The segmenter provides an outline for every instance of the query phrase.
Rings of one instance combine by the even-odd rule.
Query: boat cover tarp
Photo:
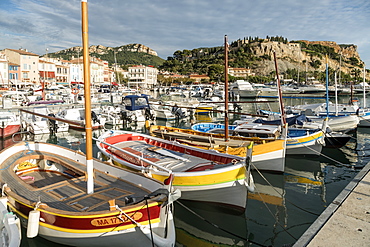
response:
[[[140,95],[142,96],[136,95],[128,95],[124,97],[123,101],[125,105],[126,110],[132,111],[139,110],[146,108],[150,108],[149,105],[148,97],[145,95]]]
[[[287,121],[288,126],[297,125],[303,125],[304,122],[311,122],[311,120],[310,119],[305,116],[307,115],[301,114],[303,115],[299,115],[288,118],[286,118],[286,123]],[[271,125],[279,125],[281,124],[281,120],[280,119],[276,120],[270,120],[256,119],[256,120],[252,122],[257,123],[259,123]]]

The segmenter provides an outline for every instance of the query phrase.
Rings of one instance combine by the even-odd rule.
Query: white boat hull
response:
[[[142,230],[138,227],[128,229],[119,231],[113,231],[105,233],[98,232],[94,233],[80,233],[64,231],[62,229],[56,230],[46,227],[45,227],[43,223],[39,223],[39,236],[53,242],[65,245],[73,246],[90,247],[99,247],[103,246],[118,247],[133,247],[152,246],[152,242],[150,238],[144,234]],[[169,229],[167,233],[168,235],[168,244],[162,246],[173,246],[173,243],[175,243],[175,229]],[[157,231],[163,231],[164,229],[159,224],[161,223],[155,223],[151,225],[154,232]],[[24,227],[27,227],[27,219],[21,216],[21,222]],[[173,217],[172,213],[168,213],[169,221],[172,221],[170,225],[174,226],[173,221]]]
[[[254,155],[252,157],[252,169],[255,168],[259,170],[273,171],[280,172],[284,172],[285,166],[285,148],[280,150],[266,153],[262,154]]]
[[[218,188],[207,188],[192,190],[185,187],[176,187],[182,191],[181,199],[186,200],[190,200],[197,201],[201,202],[214,203],[218,204],[218,206],[222,206],[222,205],[226,208],[234,207],[235,208],[245,208],[246,200],[248,193],[243,179],[242,181],[238,181],[227,184],[224,184]]]
[[[342,131],[346,131],[357,128],[357,127],[359,123],[359,119],[357,115],[350,115],[348,116],[330,117],[328,121],[328,125],[332,131],[340,132]],[[313,128],[315,129],[319,126],[323,124],[324,118],[322,118],[308,117],[313,121],[311,122],[307,122],[303,124],[302,128]]]

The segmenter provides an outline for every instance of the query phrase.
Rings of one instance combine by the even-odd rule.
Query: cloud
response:
[[[161,57],[165,58],[172,55],[176,50],[191,49],[202,47],[222,46],[224,34],[228,35],[230,41],[249,36],[255,37],[282,36],[292,40],[304,39],[311,40],[323,40],[334,41],[338,43],[350,43],[358,45],[361,58],[370,64],[370,54],[366,36],[369,32],[370,10],[370,1],[358,0],[307,0],[303,1],[291,0],[237,0],[189,0],[185,1],[155,0],[140,0],[132,1],[110,0],[89,0],[88,4],[89,8],[89,34],[90,44],[99,44],[107,46],[119,46],[131,43],[138,43],[146,45],[158,52]],[[81,44],[80,9],[80,0],[63,1],[57,0],[2,0],[0,14],[0,31],[2,44],[9,46],[29,44],[35,47],[29,48],[38,51],[42,54],[46,46],[52,49],[67,48]],[[13,40],[7,40],[10,36]]]

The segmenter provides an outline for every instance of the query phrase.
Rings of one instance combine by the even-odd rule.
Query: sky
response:
[[[176,51],[186,49],[191,50],[196,48],[222,46],[224,42],[224,35],[228,36],[229,43],[236,40],[251,36],[263,38],[267,36],[282,36],[289,40],[333,41],[339,44],[355,44],[361,59],[366,63],[366,68],[370,68],[370,0],[182,0],[88,0],[89,36],[89,44],[115,47],[135,43],[142,44],[156,51],[160,57],[165,59]],[[24,48],[31,52],[42,55],[48,52],[55,52],[75,46],[82,46],[81,35],[81,0],[0,0],[0,50],[7,48],[14,49]]]

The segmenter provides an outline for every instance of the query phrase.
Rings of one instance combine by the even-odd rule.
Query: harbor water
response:
[[[224,246],[290,246],[296,241],[352,179],[370,160],[370,129],[358,128],[355,132],[348,133],[353,137],[345,146],[339,149],[324,148],[320,156],[287,156],[286,161],[286,168],[284,174],[255,171],[253,173],[256,189],[255,193],[249,193],[246,212],[242,216],[223,211],[216,207],[206,204],[182,201],[175,202],[176,246]],[[70,130],[66,132],[56,133],[55,135],[19,136],[1,141],[1,149],[23,139],[42,141],[85,152],[84,132]],[[47,246],[61,246],[38,237],[28,240],[23,230],[21,247],[32,246],[40,247]],[[325,99],[310,98],[285,98],[285,105],[325,102]],[[208,122],[222,121],[223,117],[220,113],[203,116],[195,116],[194,122]],[[241,104],[242,112],[255,113],[257,109],[262,108],[266,109],[266,103]],[[190,127],[190,120],[179,122],[157,122],[157,124],[187,128]],[[126,126],[125,129],[140,132],[145,132],[144,124]],[[272,110],[278,110],[277,103],[268,103]],[[97,130],[92,133],[96,137],[105,130]],[[238,119],[241,115],[231,114],[231,120]],[[98,157],[98,150],[94,145],[94,157]],[[348,103],[348,97],[339,99],[343,103]]]

